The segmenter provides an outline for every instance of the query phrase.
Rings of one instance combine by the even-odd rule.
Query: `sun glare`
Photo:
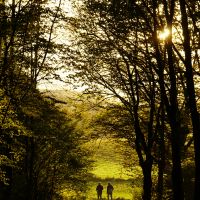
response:
[[[158,34],[158,38],[161,40],[166,40],[170,34],[170,33],[169,29],[165,28],[164,30],[159,32]]]

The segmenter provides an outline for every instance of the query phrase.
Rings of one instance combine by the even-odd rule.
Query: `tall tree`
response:
[[[151,58],[151,52],[148,51],[148,38],[144,32],[146,28],[143,21],[141,22],[127,13],[125,9],[119,9],[120,15],[116,16],[114,12],[108,12],[108,8],[106,3],[94,2],[89,2],[87,5],[87,14],[83,13],[84,18],[88,18],[87,22],[79,22],[75,21],[80,29],[80,34],[81,38],[78,43],[79,47],[75,53],[77,53],[76,62],[77,69],[79,73],[76,74],[84,81],[88,82],[89,80],[95,92],[101,93],[101,90],[104,94],[103,87],[105,90],[105,95],[113,95],[120,100],[129,113],[136,136],[135,143],[136,150],[139,158],[140,165],[143,171],[144,179],[144,190],[143,199],[151,199],[151,188],[152,184],[151,171],[153,163],[152,149],[155,141],[156,121],[155,117],[158,110],[159,100],[160,102],[159,94],[156,90],[156,80],[153,72],[154,70],[154,64],[150,62]],[[131,28],[134,24],[140,24],[135,31]],[[146,109],[145,115],[142,111],[141,108]],[[144,120],[146,124],[146,129],[142,128],[144,127]],[[136,6],[136,12],[140,13]],[[126,29],[121,29],[123,25]]]
[[[186,37],[183,32],[180,32],[180,5],[178,1],[136,1],[138,2],[120,0],[112,1],[88,1],[84,1],[86,6],[81,8],[80,13],[80,18],[76,17],[72,23],[74,30],[78,30],[75,43],[75,48],[69,51],[69,58],[72,58],[71,63],[72,68],[75,68],[76,76],[87,85],[90,85],[94,92],[100,93],[103,91],[104,95],[118,97],[130,113],[135,130],[138,157],[142,159],[142,155],[146,155],[147,160],[151,163],[151,148],[154,141],[155,131],[157,126],[155,126],[155,118],[159,116],[158,107],[162,105],[162,113],[167,115],[167,121],[162,120],[162,123],[169,123],[171,131],[170,136],[170,140],[172,155],[172,167],[173,199],[184,199],[182,171],[182,160],[181,155],[185,134],[182,127],[186,126],[185,125],[181,116],[182,110],[185,102],[188,102],[187,90],[189,89],[186,83],[185,75],[188,72],[184,70],[182,51],[186,51],[180,46],[186,42],[181,38]],[[143,118],[140,112],[144,105],[149,109],[149,128],[146,135],[141,128],[141,122]],[[191,16],[191,26],[196,27],[196,14]],[[150,194],[149,187],[143,198],[151,198]],[[195,63],[198,63],[198,56],[194,56]],[[192,13],[188,3],[188,13]],[[145,171],[144,176],[151,173]],[[195,7],[193,3],[189,5]],[[168,32],[163,32],[166,28]],[[87,19],[85,22],[82,18]],[[189,42],[192,39],[188,38]],[[186,109],[188,104],[185,105]],[[187,46],[191,45],[187,43]]]
[[[58,192],[60,184],[62,185],[64,178],[68,181],[73,180],[80,181],[81,174],[79,169],[86,175],[86,167],[87,159],[84,159],[87,152],[81,152],[80,141],[81,134],[73,130],[66,121],[65,115],[61,113],[48,103],[43,101],[36,88],[39,79],[50,77],[57,66],[57,61],[52,55],[57,53],[60,46],[51,40],[54,33],[54,29],[58,24],[58,19],[61,13],[60,5],[62,4],[60,0],[57,6],[51,7],[50,1],[28,1],[14,0],[9,2],[5,1],[0,1],[0,77],[1,95],[0,132],[2,145],[0,150],[1,164],[1,185],[0,194],[2,199],[38,199],[38,195],[43,199],[52,199]],[[42,109],[38,107],[38,112],[33,109],[40,101]],[[47,117],[47,109],[52,118]],[[43,127],[46,119],[48,123]],[[64,173],[63,169],[67,169],[67,173]],[[61,121],[55,120],[57,116]],[[36,121],[40,127],[35,126]],[[27,188],[27,192],[21,190]],[[66,143],[62,142],[66,139]],[[43,169],[39,168],[43,165]]]
[[[191,118],[193,126],[194,143],[195,161],[196,168],[195,171],[195,184],[194,199],[199,199],[200,197],[200,193],[198,188],[200,187],[200,134],[199,113],[198,111],[196,99],[195,85],[194,80],[192,60],[192,53],[190,28],[189,27],[189,16],[193,21],[193,28],[192,26],[195,35],[194,36],[195,38],[197,26],[198,16],[196,16],[196,13],[190,15],[191,9],[192,9],[196,10],[199,5],[200,4],[196,1],[191,2],[191,4],[187,6],[187,4],[185,0],[180,0],[179,3],[180,3],[180,7],[181,21],[183,32],[183,44],[184,56],[183,63],[185,67],[186,71],[185,75],[186,79],[187,86],[188,100],[188,104],[191,114]],[[195,48],[192,52],[196,52]],[[196,62],[199,62],[199,57],[197,57],[198,61]]]

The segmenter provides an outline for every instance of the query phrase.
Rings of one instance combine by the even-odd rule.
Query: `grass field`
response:
[[[133,189],[132,179],[127,175],[128,173],[124,168],[122,164],[123,160],[122,153],[119,144],[114,141],[115,140],[104,139],[102,140],[98,140],[94,143],[89,145],[92,145],[95,152],[94,156],[95,164],[93,170],[91,171],[95,178],[95,179],[92,180],[88,182],[88,191],[86,195],[86,199],[90,200],[97,199],[96,196],[96,187],[99,181],[104,186],[103,197],[103,198],[107,199],[106,192],[106,187],[109,181],[114,186],[114,190],[113,195],[114,199],[125,199],[127,200],[138,199],[138,196],[141,196],[141,188],[139,187],[134,187]]]
[[[104,188],[102,197],[104,198],[102,199],[106,199],[106,187],[108,182],[109,182],[114,186],[113,197],[115,199],[119,198],[122,199],[130,200],[134,198],[133,197],[131,187],[131,182],[130,180],[114,179],[106,179],[104,180],[99,180],[100,181]],[[96,196],[96,187],[98,183],[98,180],[95,181],[90,181],[88,184],[89,189],[86,195],[86,199],[90,200],[97,199]]]
[[[104,188],[103,193],[103,199],[107,199],[106,192],[106,188],[109,181],[114,187],[113,196],[113,200],[138,200],[141,195],[141,187],[135,185],[133,188],[132,180],[125,169],[123,168],[122,161],[122,155],[119,144],[113,140],[109,139],[103,139],[101,140],[97,140],[89,143],[90,148],[94,150],[94,155],[93,160],[95,161],[93,168],[91,172],[93,176],[88,182],[87,185],[88,189],[83,199],[88,200],[93,200],[97,199],[96,188],[97,185],[100,181]],[[67,197],[67,192],[65,199],[71,199]]]

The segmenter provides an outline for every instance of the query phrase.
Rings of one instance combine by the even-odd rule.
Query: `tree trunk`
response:
[[[187,13],[186,8],[186,4],[185,0],[179,0],[180,4],[181,13],[182,21],[182,26],[184,38],[183,44],[184,48],[185,56],[185,62],[184,62],[186,69],[186,79],[187,89],[189,100],[188,104],[190,109],[193,128],[194,145],[195,161],[195,185],[194,198],[195,200],[199,200],[200,198],[200,131],[199,114],[197,108],[196,97],[194,83],[193,75],[192,60],[191,54],[190,39],[190,35],[189,30]]]
[[[164,118],[165,114],[164,107],[163,103],[161,103],[161,115],[158,119],[159,126],[158,131],[158,137],[159,153],[158,170],[158,174],[157,191],[157,200],[162,200],[163,198],[163,188],[164,180],[163,178],[165,166],[165,150],[166,152],[165,146],[164,125]],[[161,125],[160,123],[159,121],[161,121]],[[161,116],[161,120],[160,118]]]
[[[173,199],[175,200],[180,199],[178,200],[182,200],[184,199],[183,188],[182,167],[181,169],[181,147],[180,140],[181,142],[180,131],[180,121],[178,104],[177,97],[176,73],[175,70],[176,66],[173,58],[172,41],[172,35],[170,35],[168,41],[166,42],[166,46],[168,58],[168,63],[170,82],[171,86],[169,91],[170,101],[170,108],[168,108],[168,114],[170,123],[171,131],[171,135],[172,155],[172,162],[173,164],[172,169],[172,173],[173,193]],[[169,20],[168,25],[170,31],[172,34],[172,22],[173,21]]]
[[[142,195],[143,200],[151,200],[152,188],[152,180],[151,173],[153,162],[153,156],[152,158],[150,149],[146,148],[147,147],[142,145],[144,145],[144,139],[142,136],[141,130],[139,126],[139,122],[136,114],[135,116],[135,124],[134,124],[136,135],[136,139],[135,143],[136,147],[136,151],[138,155],[139,161],[139,163],[142,169],[143,175],[143,197]],[[143,149],[145,149],[146,160],[144,160],[143,155]],[[142,140],[143,142],[140,141]]]
[[[178,200],[184,199],[183,186],[182,170],[181,167],[181,159],[180,142],[180,137],[178,137],[177,132],[173,131],[172,132],[172,164],[173,162],[172,171],[172,176],[173,194],[173,199],[175,200],[180,199]]]
[[[26,173],[27,189],[27,198],[31,200],[34,199],[34,184],[35,186],[34,182],[33,169],[35,153],[34,146],[35,146],[34,144],[34,140],[31,136],[30,138],[26,138]]]
[[[180,125],[177,116],[178,109],[177,102],[176,98],[177,98],[175,76],[173,70],[173,62],[169,60],[170,73],[171,79],[170,77],[170,81],[172,85],[170,91],[170,103],[169,101],[166,92],[165,88],[165,84],[163,72],[164,68],[163,67],[165,62],[162,59],[157,43],[155,43],[156,53],[157,60],[159,68],[158,72],[160,88],[161,90],[161,98],[164,103],[166,108],[167,114],[171,129],[171,133],[172,153],[172,159],[173,165],[172,172],[173,192],[173,199],[175,200],[180,199],[178,200],[183,200],[183,196],[182,179],[181,160],[180,137]],[[168,51],[168,56],[172,55],[171,49],[169,50]]]
[[[152,169],[153,159],[151,155],[148,155],[142,166],[143,174],[143,200],[151,200],[152,190],[152,180],[151,173]]]

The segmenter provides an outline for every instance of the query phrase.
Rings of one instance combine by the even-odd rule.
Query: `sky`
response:
[[[40,80],[37,86],[38,89],[41,90],[64,90],[68,89],[69,90],[73,90],[72,86],[70,86],[70,85],[58,80],[53,79],[49,81],[47,80]],[[62,28],[57,29],[53,31],[55,31],[57,43],[65,44],[63,43],[69,44],[69,42],[66,38],[70,36],[70,34],[66,29]],[[65,13],[67,15],[65,16],[71,17],[75,16],[75,12],[74,12],[72,4],[71,5],[70,0],[61,0],[61,7]],[[47,6],[54,8],[59,5],[60,0],[49,0],[49,5]],[[59,71],[56,73],[59,73],[60,77],[64,79],[66,75],[68,74],[63,71]]]

